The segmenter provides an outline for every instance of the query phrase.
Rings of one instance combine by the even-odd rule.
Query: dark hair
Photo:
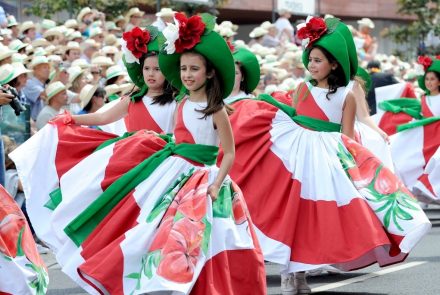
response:
[[[309,54],[315,48],[316,48],[322,51],[322,52],[328,60],[330,64],[335,63],[338,65],[336,69],[335,70],[331,70],[327,77],[327,81],[329,86],[329,90],[325,97],[329,100],[330,100],[329,95],[336,93],[337,89],[340,87],[346,86],[345,81],[345,75],[341,65],[340,64],[333,56],[331,53],[330,53],[324,48],[320,46],[313,46],[310,50]],[[317,81],[313,79],[309,81],[313,86],[317,86]]]
[[[201,54],[194,51],[188,51],[184,53],[195,54],[201,56],[204,63],[206,67],[206,73],[210,73],[213,72],[214,74],[211,78],[207,78],[206,83],[206,88],[207,102],[207,107],[201,110],[196,110],[204,114],[202,118],[203,119],[213,114],[222,109],[225,105],[223,101],[224,92],[223,91],[221,82],[220,78],[216,74],[216,70],[212,63],[208,60]]]
[[[91,109],[93,105],[93,97],[101,97],[105,98],[106,94],[106,92],[103,87],[98,87],[92,96],[91,100],[88,103],[83,109],[84,111],[89,112]]]
[[[425,74],[425,78],[426,76],[426,74],[430,73],[434,73],[439,81],[440,81],[440,73],[436,71],[427,71]],[[438,90],[439,92],[440,90],[440,84]]]
[[[160,95],[153,97],[152,96],[153,102],[153,104],[165,105],[174,101],[174,98],[175,90],[169,82],[165,79],[162,89],[163,89],[163,93]],[[141,56],[140,61],[139,59],[141,71],[139,79],[143,79],[143,69],[146,58],[154,56],[158,56],[158,53],[154,51],[149,51],[148,53]],[[135,102],[143,100],[141,96],[137,96],[134,100]],[[132,94],[140,93],[139,92],[140,90],[135,93]]]
[[[369,61],[367,65],[367,69],[370,69],[375,68],[379,69],[381,68],[381,64],[380,61],[376,60],[371,60],[373,61]]]
[[[240,90],[248,94],[247,91],[247,84],[245,74],[244,68],[242,64],[240,62],[236,61],[235,64],[239,66],[239,69],[242,75],[242,80],[240,82]]]
[[[12,80],[10,82],[6,83],[12,87],[17,88],[18,84],[19,84],[18,80],[18,76]]]

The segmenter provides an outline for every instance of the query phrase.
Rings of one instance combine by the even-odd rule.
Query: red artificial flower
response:
[[[147,48],[147,44],[149,43],[150,39],[150,34],[148,30],[142,30],[138,27],[134,27],[131,31],[123,33],[123,38],[127,43],[127,49],[131,51],[133,55],[134,56],[138,59],[144,54],[146,54],[148,49]]]
[[[436,58],[438,60],[440,60],[440,55],[437,55]]]
[[[315,41],[321,37],[327,30],[327,26],[323,18],[313,17],[306,24],[306,26],[298,30],[298,38],[303,39],[309,39],[309,42],[307,46],[308,48]]]
[[[429,56],[419,56],[418,59],[418,63],[422,65],[423,65],[425,71],[430,67],[433,61],[432,60]]]
[[[199,43],[202,35],[205,29],[205,25],[202,21],[201,17],[196,15],[188,18],[182,13],[176,13],[175,18],[179,23],[179,37],[175,43],[176,53],[181,53],[185,50],[190,50]]]
[[[227,41],[227,44],[231,52],[234,52],[235,50],[235,46],[231,43],[233,42]]]

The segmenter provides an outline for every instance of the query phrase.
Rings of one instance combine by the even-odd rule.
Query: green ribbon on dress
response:
[[[330,132],[341,132],[341,124],[334,123],[310,117],[301,115],[297,115],[296,109],[292,107],[282,103],[278,101],[271,96],[267,94],[261,94],[255,99],[257,100],[264,101],[278,108],[285,113],[295,122],[305,127],[315,131]]]
[[[215,165],[218,153],[218,147],[198,144],[190,144],[186,143],[176,144],[173,142],[168,142],[163,149],[155,153],[132,169],[127,172],[110,185],[100,196],[72,221],[65,227],[64,231],[78,247],[81,245],[99,224],[124,197],[138,185],[150,176],[155,170],[160,165],[171,155],[178,155],[202,164],[211,165]]]
[[[382,101],[378,105],[380,109],[394,113],[398,113],[402,112],[407,114],[416,119],[421,119],[423,118],[421,114],[421,104],[417,99],[405,98],[401,98],[399,99]]]
[[[397,132],[401,132],[405,130],[412,129],[417,127],[421,127],[435,122],[440,121],[440,117],[427,117],[429,118],[424,118],[420,120],[415,121],[397,126]]]

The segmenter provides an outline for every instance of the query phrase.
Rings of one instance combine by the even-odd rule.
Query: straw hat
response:
[[[77,20],[73,19],[69,19],[65,21],[64,26],[68,28],[78,29],[79,27]]]
[[[107,34],[104,39],[104,44],[107,45],[116,45],[118,44],[118,40],[116,36],[113,34]]]
[[[231,28],[227,27],[220,27],[218,33],[223,37],[228,37],[228,38],[233,36],[237,34],[237,33],[232,30]]]
[[[76,31],[73,32],[67,36],[69,40],[73,40],[79,38],[83,39],[83,37],[81,33],[82,32]]]
[[[36,66],[40,64],[49,64],[49,61],[47,57],[45,56],[34,56],[31,62],[30,67],[30,68],[34,68]]]
[[[41,47],[37,47],[36,49],[35,47],[34,54],[32,55],[37,56],[43,56],[47,55],[47,53],[45,49]]]
[[[7,18],[7,28],[13,27],[14,26],[18,26],[18,24],[14,16],[13,15],[9,15]]]
[[[125,16],[127,20],[129,20],[131,16],[137,15],[142,16],[144,15],[144,12],[142,11],[137,7],[135,7],[131,8],[127,13],[126,16]]]
[[[119,21],[120,22],[126,23],[126,22],[125,18],[121,15],[119,15],[114,21],[116,25]]]
[[[80,50],[81,50],[79,43],[74,41],[69,41],[66,46],[65,48],[65,52],[69,50],[75,50],[73,49]]]
[[[111,96],[110,95],[119,93],[121,90],[121,89],[120,85],[114,84],[110,84],[112,85],[105,86],[104,89],[106,93],[107,96]]]
[[[115,46],[104,46],[102,49],[102,53],[106,54],[104,55],[111,54],[117,54],[119,51],[117,47]]]
[[[121,91],[121,96],[122,96],[128,93],[137,86],[135,86],[135,84],[128,82],[129,83],[124,83],[119,85],[120,93]]]
[[[21,40],[17,39],[14,40],[10,43],[8,47],[9,47],[9,49],[16,51],[21,50],[21,49],[26,47],[28,45],[27,43],[23,43]]]
[[[357,23],[361,26],[365,26],[371,28],[369,29],[374,29],[375,27],[375,25],[373,21],[369,18],[362,18],[362,19],[357,21]]]
[[[170,8],[169,8],[163,7],[165,8],[160,8],[162,9],[158,12],[156,14],[157,17],[168,17],[175,16],[173,15],[177,12],[175,11],[174,11]]]
[[[222,23],[218,26],[223,27],[231,28],[234,32],[237,31],[238,27],[238,25],[234,24],[230,21],[222,21]]]
[[[81,46],[83,50],[84,50],[88,48],[93,48],[91,47],[98,49],[100,46],[101,45],[94,40],[92,39],[88,39],[81,43]]]
[[[121,31],[121,28],[117,27],[115,23],[116,22],[106,22],[106,27],[107,31],[113,31],[111,30]]]
[[[263,22],[260,26],[262,28],[266,30],[270,30],[268,29],[275,27],[275,24],[272,23],[268,21]]]
[[[44,50],[45,50],[47,55],[49,55],[53,53],[59,49],[57,46],[50,44],[52,45],[47,46]]]
[[[1,66],[0,67],[0,85],[2,85],[8,83],[17,77],[22,74],[31,72],[31,71],[25,68],[22,64],[18,63],[14,63],[10,64],[5,64]]]
[[[33,54],[34,50],[33,46],[32,45],[28,45],[25,50],[26,54],[29,55]]]
[[[253,29],[249,35],[250,38],[256,38],[261,37],[267,34],[268,32],[267,30],[261,27],[257,27]]]
[[[123,75],[123,76],[127,75],[127,72],[119,65],[115,65],[110,67],[109,67],[106,72],[106,79],[108,80],[115,77]]]
[[[77,17],[77,21],[80,23],[81,23],[85,15],[89,14],[93,13],[90,7],[84,7],[79,13]]]
[[[90,31],[89,36],[90,38],[94,37],[98,35],[103,35],[103,30],[99,27],[93,27],[95,28],[91,28]]]
[[[88,67],[92,66],[83,59],[77,59],[72,62],[71,67],[77,66],[83,69],[90,68]]]
[[[93,65],[102,66],[113,66],[114,64],[114,63],[111,58],[104,56],[97,56],[91,60],[91,64]]]
[[[41,26],[42,28],[47,30],[52,28],[56,27],[56,22],[52,20],[47,19],[43,19],[42,23],[41,21]]]
[[[34,47],[45,47],[50,45],[51,43],[44,38],[38,38],[40,39],[35,39],[37,40],[32,41],[31,45]]]
[[[36,28],[35,24],[31,21],[25,21],[25,23],[24,21],[20,27],[20,34],[23,34],[25,31],[30,29],[33,28],[35,29]]]
[[[57,94],[64,90],[66,90],[66,86],[61,82],[59,81],[57,81],[50,84],[46,87],[47,101],[48,104],[50,100],[51,99]]]
[[[55,36],[61,38],[65,35],[63,34],[62,30],[58,27],[48,29],[45,33],[44,31],[43,37],[46,38],[50,37],[51,36]]]
[[[69,75],[68,85],[66,85],[70,88],[73,84],[74,81],[83,73],[84,73],[84,69],[78,66],[71,66],[67,71]]]
[[[17,51],[12,50],[7,47],[0,44],[0,61],[12,56]]]
[[[17,63],[26,64],[31,60],[31,57],[29,57],[26,55],[25,54],[13,53],[12,56],[12,63],[17,62]]]
[[[94,85],[88,84],[84,86],[79,95],[80,101],[81,99],[81,109],[83,109],[89,103],[92,98],[98,87],[98,85]]]

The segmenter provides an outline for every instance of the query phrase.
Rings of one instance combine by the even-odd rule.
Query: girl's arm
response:
[[[89,114],[79,115],[71,115],[76,124],[81,125],[94,126],[105,125],[116,121],[122,118],[127,114],[130,101],[130,98],[127,96],[122,98],[120,102],[119,102],[111,108],[104,112],[100,113],[97,112]]]
[[[351,138],[354,139],[354,125],[356,109],[356,103],[355,98],[352,92],[350,90],[345,100],[343,108],[342,121],[342,133]]]
[[[387,134],[381,129],[379,128],[375,122],[371,119],[368,108],[368,105],[365,98],[365,93],[361,86],[356,82],[355,82],[352,90],[355,97],[356,103],[356,116],[359,121],[365,124],[380,134],[383,139],[388,142],[389,142],[389,138]]]
[[[232,130],[228,116],[225,107],[220,110],[213,115],[213,119],[214,123],[217,128],[221,144],[224,154],[220,167],[219,171],[215,180],[208,188],[208,193],[214,201],[217,197],[220,188],[231,167],[233,164],[235,156],[235,147],[233,135]]]

